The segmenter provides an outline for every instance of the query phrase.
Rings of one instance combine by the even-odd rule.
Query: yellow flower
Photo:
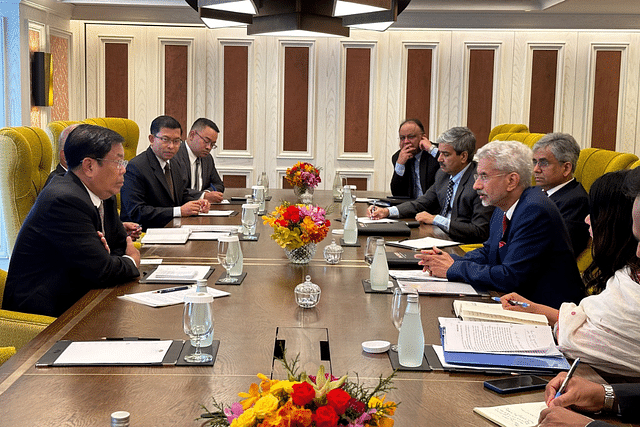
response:
[[[279,402],[278,398],[271,394],[267,394],[258,400],[253,407],[255,413],[255,417],[259,419],[263,418],[270,413],[277,410]]]
[[[394,425],[394,420],[390,418],[384,417],[378,421],[378,427],[393,427]]]
[[[298,384],[301,382],[296,382],[285,380],[281,380],[274,384],[272,384],[271,393],[273,394],[277,394],[282,391],[283,391],[289,394],[293,393],[293,385]]]
[[[253,405],[260,397],[260,393],[258,385],[256,383],[252,383],[250,387],[248,394],[243,392],[238,393],[238,396],[245,399],[241,403],[245,411]]]
[[[230,427],[251,427],[256,419],[253,407],[245,410],[242,414],[231,423]]]

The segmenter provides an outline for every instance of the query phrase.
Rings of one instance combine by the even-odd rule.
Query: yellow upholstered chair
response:
[[[627,168],[628,169],[633,169],[639,166],[640,166],[640,160],[638,160],[630,164]]]
[[[497,134],[490,141],[496,140],[509,141],[519,141],[532,148],[538,140],[546,134],[540,133],[518,132],[511,132],[509,133],[503,133]]]
[[[494,127],[490,132],[488,139],[488,141],[493,141],[498,134],[509,133],[518,133],[523,132],[528,133],[529,131],[528,127],[523,124],[503,124]]]
[[[0,128],[0,195],[2,201],[8,253],[12,250],[19,230],[42,188],[51,169],[52,150],[50,141],[45,132],[39,128],[29,127]]]
[[[638,157],[634,154],[617,152],[613,151],[595,148],[586,148],[581,151],[576,168],[575,175],[576,179],[581,183],[587,192],[595,180],[606,173],[629,168],[633,164],[638,161]]]
[[[21,313],[13,311],[0,309],[0,364],[4,362],[8,358],[42,331],[56,319],[49,316]],[[2,306],[2,302],[7,273],[0,269],[0,307]]]

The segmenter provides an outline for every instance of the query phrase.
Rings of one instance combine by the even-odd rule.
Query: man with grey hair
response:
[[[586,247],[589,239],[588,225],[584,221],[589,212],[589,197],[583,186],[573,177],[580,152],[580,147],[571,135],[564,133],[549,133],[536,142],[533,148],[533,155],[534,175],[536,182],[557,206],[563,218],[569,233],[576,258]]]
[[[483,206],[477,193],[473,188],[477,164],[473,161],[476,139],[471,130],[466,127],[453,127],[439,136],[437,142],[439,151],[438,160],[440,167],[436,174],[435,182],[426,193],[415,200],[387,208],[374,206],[369,207],[369,215],[373,220],[388,217],[413,217],[417,220],[426,224],[434,224],[444,231],[454,240],[466,243],[477,243],[485,241],[489,234],[489,221],[494,208]]]
[[[59,158],[59,162],[55,169],[49,174],[45,183],[45,187],[55,176],[61,176],[65,174],[68,169],[64,152],[64,148],[66,140],[69,135],[79,124],[79,123],[68,126],[64,129],[60,134],[58,138]]]
[[[484,205],[497,207],[491,219],[489,238],[482,247],[467,253],[464,257],[450,255],[435,247],[416,256],[427,271],[438,277],[445,277],[449,280],[466,282],[475,286],[495,289],[502,292],[517,292],[529,299],[557,308],[564,302],[579,302],[584,295],[582,283],[574,257],[568,233],[558,209],[538,187],[531,187],[532,167],[532,151],[522,143],[514,141],[492,141],[477,152],[478,163],[475,187]]]

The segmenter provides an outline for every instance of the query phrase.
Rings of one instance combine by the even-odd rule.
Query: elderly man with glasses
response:
[[[515,141],[493,141],[480,148],[476,155],[478,163],[474,187],[484,205],[496,207],[491,219],[489,237],[482,247],[469,252],[463,257],[447,254],[437,248],[424,251],[415,258],[421,258],[420,264],[435,276],[468,283],[474,286],[493,289],[503,292],[516,292],[531,300],[557,308],[564,302],[579,302],[584,296],[584,289],[574,257],[569,236],[560,213],[554,203],[537,187],[532,187],[532,150],[523,144]]]
[[[200,199],[205,199],[212,203],[220,203],[223,199],[224,185],[216,169],[213,157],[211,155],[211,151],[216,148],[217,139],[220,131],[217,125],[211,120],[204,118],[199,118],[193,124],[184,143],[180,147],[174,158],[175,163],[186,178],[189,191],[191,195]]]
[[[149,138],[150,146],[145,152],[139,154],[129,162],[121,192],[121,220],[126,221],[133,221],[139,223],[143,229],[164,227],[175,217],[183,217],[197,215],[201,212],[205,213],[209,211],[210,204],[208,200],[191,195],[188,190],[186,179],[177,166],[171,160],[177,153],[182,142],[182,129],[178,121],[169,116],[160,116],[152,121]]]

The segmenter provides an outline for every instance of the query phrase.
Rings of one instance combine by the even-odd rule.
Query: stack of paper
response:
[[[180,229],[190,230],[189,240],[216,240],[220,237],[241,232],[243,227],[234,225],[182,225]]]
[[[186,243],[191,232],[189,229],[179,228],[148,228],[141,240],[141,244],[182,244]]]
[[[571,367],[555,345],[551,329],[548,325],[536,325],[473,321],[465,321],[455,318],[439,318],[444,358],[446,363],[456,365],[501,367],[508,371],[517,371],[529,370],[554,372],[562,370],[567,370]]]
[[[543,315],[533,313],[505,310],[501,304],[474,302],[475,301],[454,300],[453,305],[455,314],[463,320],[470,321],[488,321],[527,324],[548,325],[548,319]]]
[[[479,414],[493,422],[503,427],[533,427],[537,426],[540,412],[547,407],[545,402],[532,402],[525,403],[506,405],[491,407],[475,407],[473,411]]]
[[[395,246],[414,250],[431,249],[435,246],[438,247],[456,246],[460,244],[460,242],[458,242],[430,237],[424,237],[426,238],[412,239],[406,239],[398,241],[390,241],[385,243],[388,245]]]
[[[182,304],[184,301],[184,296],[189,293],[193,293],[197,287],[194,286],[186,286],[183,289],[161,293],[157,290],[119,296],[118,298],[129,301],[153,307],[161,307],[178,304]],[[218,290],[207,286],[207,292],[215,297],[213,298],[228,296],[229,292]]]

